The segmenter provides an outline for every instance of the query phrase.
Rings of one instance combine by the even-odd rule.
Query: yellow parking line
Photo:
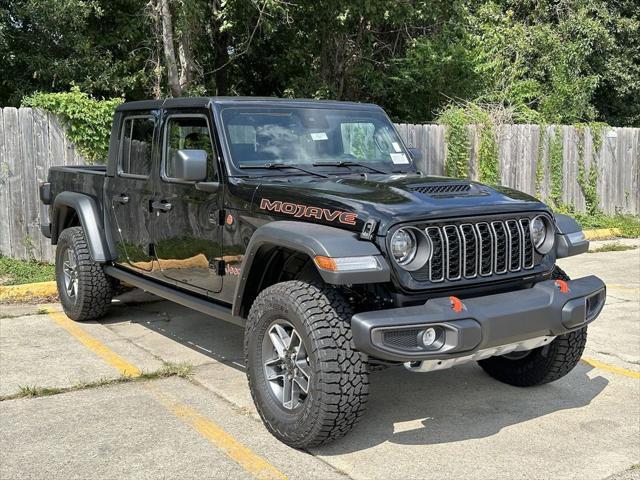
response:
[[[581,360],[585,363],[593,367],[621,375],[636,379],[640,379],[640,372],[637,372],[619,367],[607,364],[594,359],[588,358],[583,357]]]
[[[286,475],[237,440],[214,422],[190,407],[173,401],[159,391],[153,385],[149,385],[149,389],[154,393],[156,397],[165,408],[212,443],[225,452],[225,454],[256,478],[262,480],[287,479]]]
[[[137,377],[141,375],[141,371],[111,350],[99,341],[87,333],[76,323],[71,320],[63,313],[49,309],[47,313],[54,321],[90,350],[99,356],[109,364],[121,372],[122,376]]]
[[[261,480],[287,480],[286,476],[263,458],[241,443],[215,423],[188,406],[173,401],[151,384],[147,384],[147,388],[161,404],[165,408],[187,425],[191,427],[211,443],[222,450],[225,454],[253,476]],[[134,377],[141,376],[141,370],[128,362],[86,332],[63,313],[48,309],[47,314],[58,324],[89,349],[105,360],[109,364],[120,370],[123,375]]]

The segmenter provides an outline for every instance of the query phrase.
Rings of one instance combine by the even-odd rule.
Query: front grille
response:
[[[458,223],[445,223],[420,227],[431,241],[432,251],[432,258],[425,266],[411,274],[416,281],[434,283],[500,275],[534,269],[536,257],[529,230],[530,219],[526,217],[521,218],[471,221],[462,221]]]

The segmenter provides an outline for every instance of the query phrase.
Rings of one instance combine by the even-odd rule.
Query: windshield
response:
[[[367,110],[294,107],[240,107],[225,108],[221,113],[226,137],[234,165],[240,168],[247,168],[276,163],[316,168],[346,165],[358,168],[354,163],[373,166],[387,172],[407,171],[413,169],[409,156],[388,118],[381,112]]]

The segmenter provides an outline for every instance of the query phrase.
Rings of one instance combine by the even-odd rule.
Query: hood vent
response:
[[[481,189],[469,183],[459,183],[448,182],[444,183],[436,183],[415,185],[411,185],[407,187],[410,191],[434,197],[447,196],[466,196],[482,194],[483,193]]]

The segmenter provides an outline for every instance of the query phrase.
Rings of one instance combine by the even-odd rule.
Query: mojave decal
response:
[[[260,204],[260,208],[264,210],[290,215],[297,218],[315,218],[319,220],[325,219],[330,222],[336,221],[348,225],[356,225],[357,214],[338,210],[331,210],[324,208],[309,206],[293,203],[278,201],[272,201],[264,197]]]

